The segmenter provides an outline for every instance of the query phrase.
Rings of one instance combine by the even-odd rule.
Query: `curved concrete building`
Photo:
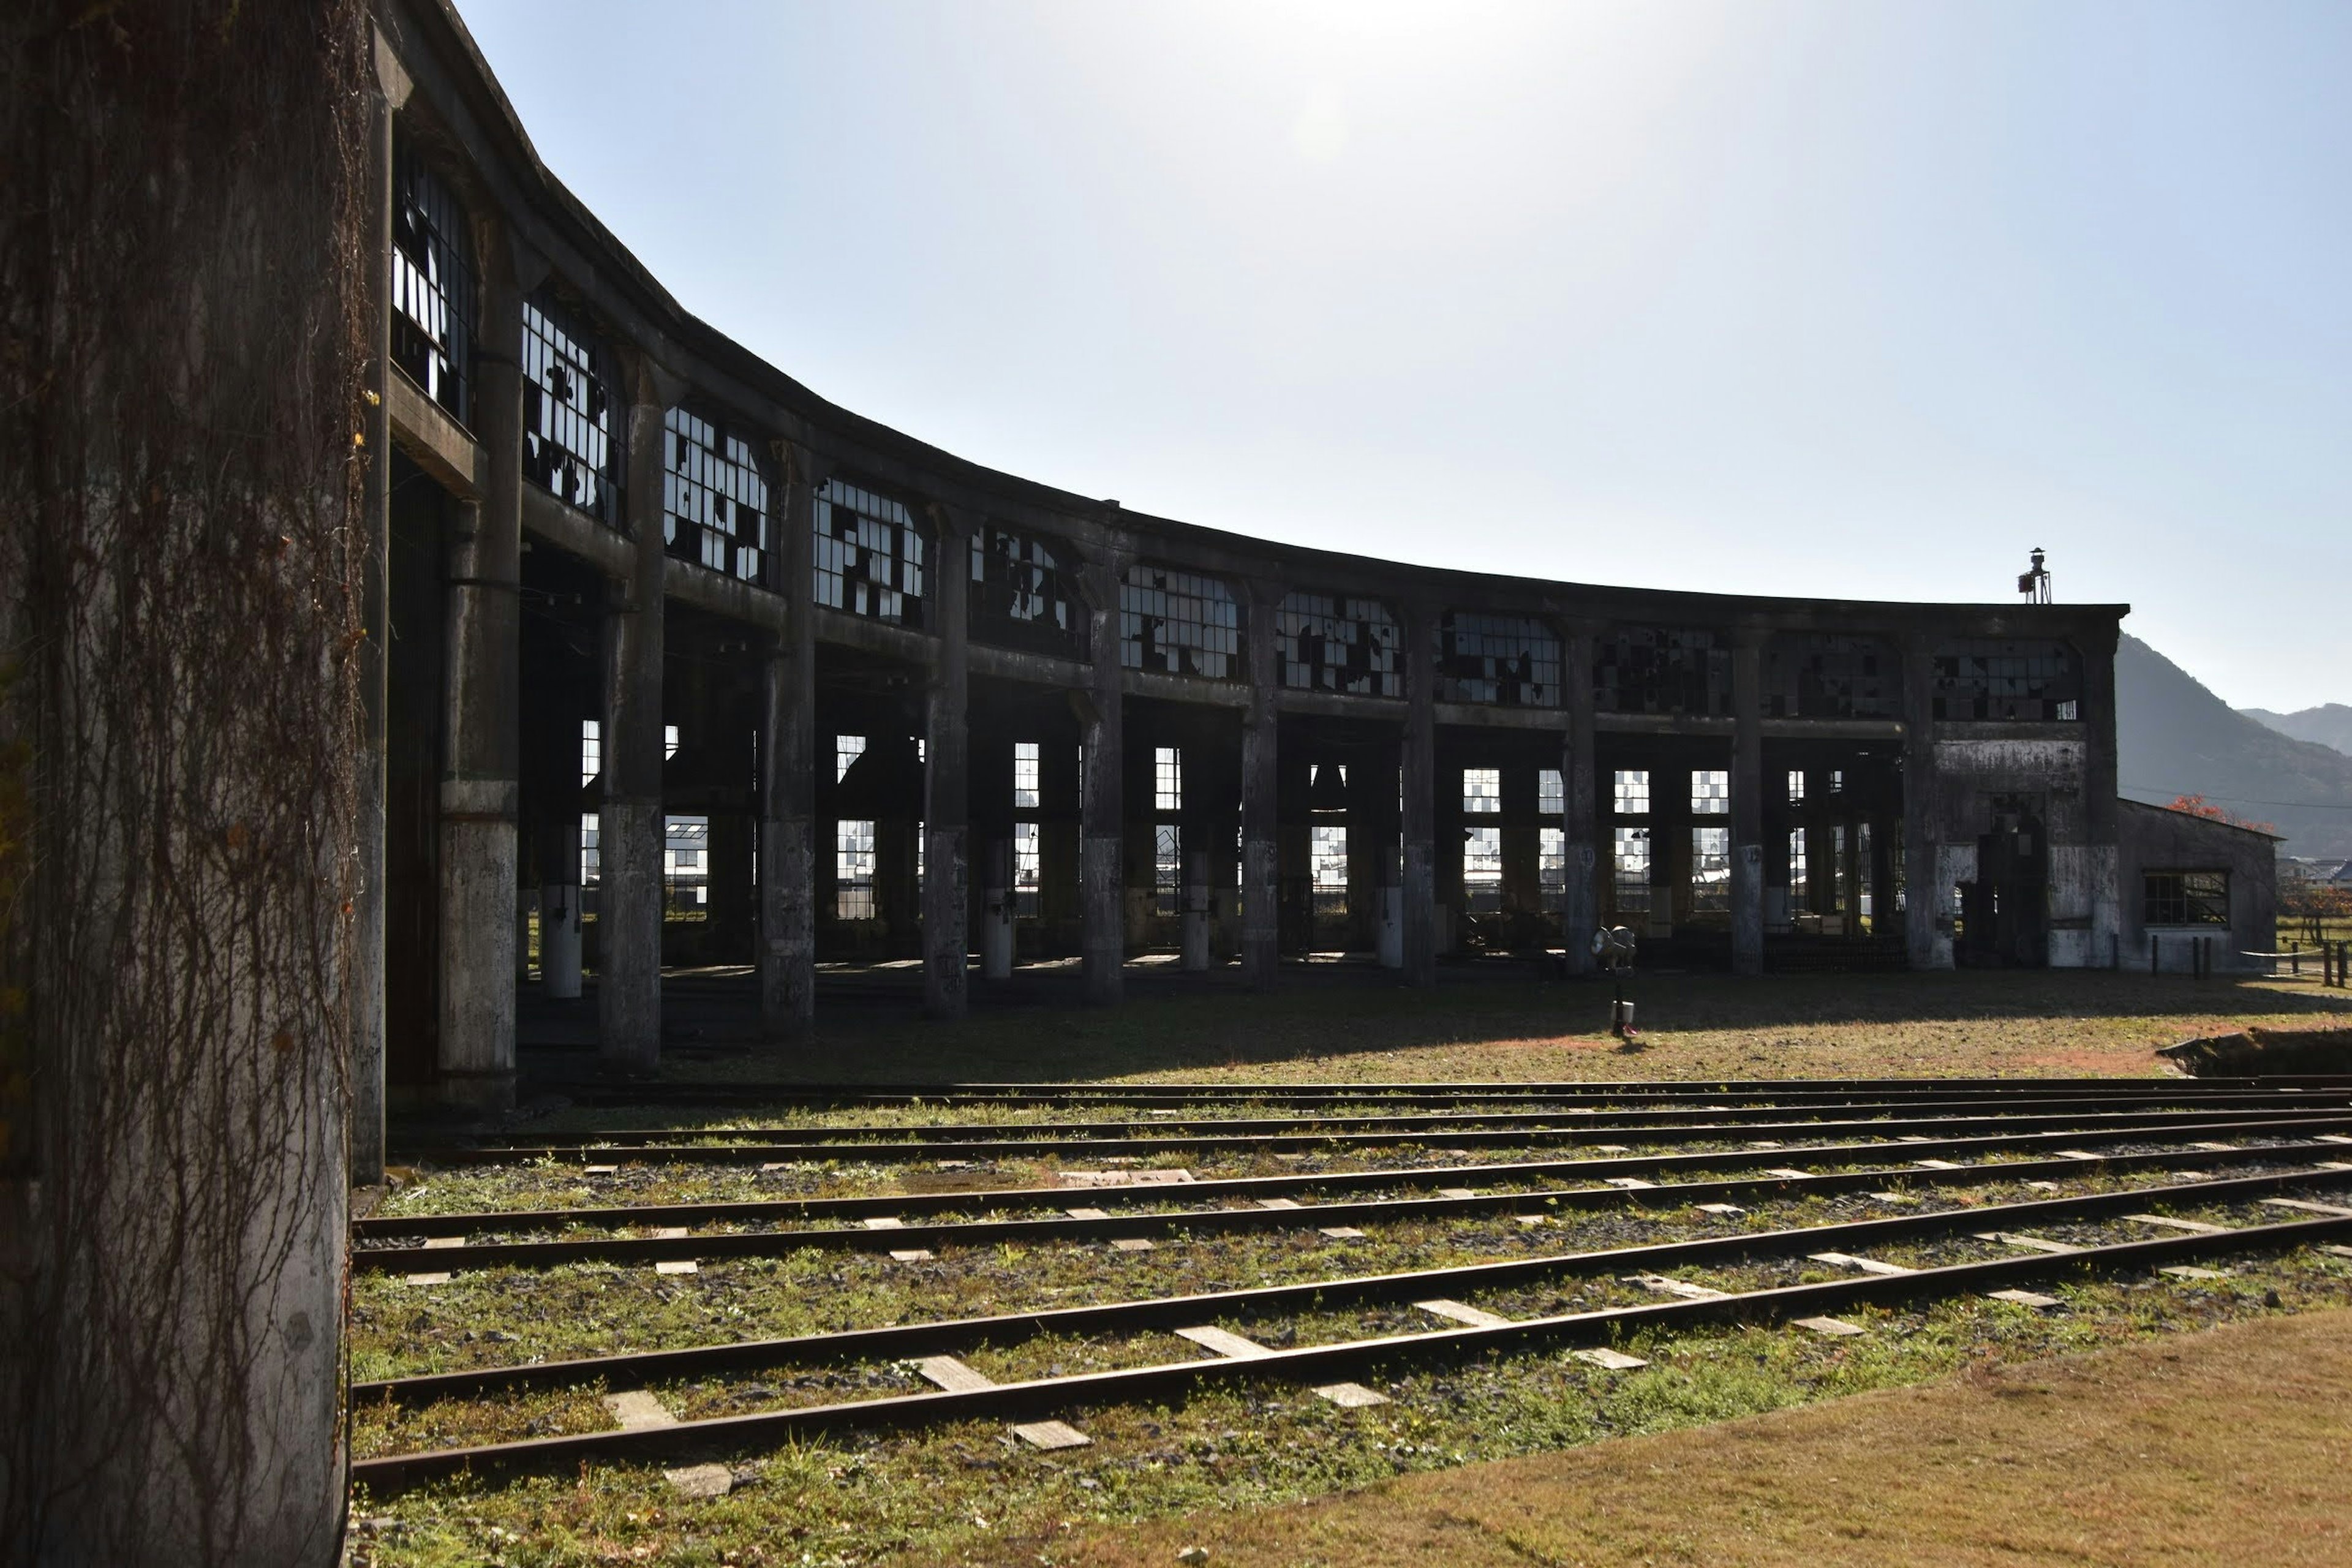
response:
[[[924,1007],[950,1017],[989,985],[1021,985],[1114,1003],[1140,956],[1169,971],[1224,968],[1265,984],[1287,963],[1329,954],[1427,985],[1453,964],[1556,949],[1578,971],[1595,926],[1627,925],[1680,963],[1734,970],[1978,963],[2107,967],[2122,951],[2112,664],[2122,605],[1898,604],[1703,595],[1476,574],[1321,552],[1145,514],[986,468],[834,405],[685,311],[544,168],[453,8],[426,0],[386,0],[378,16],[379,179],[387,271],[373,515],[383,548],[372,743],[380,748],[361,1040],[381,1053],[394,1092],[494,1104],[512,1094],[517,995],[577,994],[584,858],[593,1005],[607,1062],[642,1068],[659,1054],[664,964],[750,966],[765,1033],[793,1037],[822,1005],[821,965],[919,964]],[[537,911],[538,958],[526,963],[520,911]]]

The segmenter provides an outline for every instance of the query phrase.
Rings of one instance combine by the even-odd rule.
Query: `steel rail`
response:
[[[1599,1178],[1753,1167],[1767,1159],[1822,1164],[1871,1164],[1897,1151],[1916,1157],[2028,1150],[2082,1136],[2074,1128],[1974,1136],[1734,1150],[1226,1178],[1178,1184],[1142,1183],[1095,1187],[1028,1187],[559,1209],[491,1211],[365,1217],[352,1222],[354,1239],[369,1241],[470,1234],[475,1231],[591,1226],[759,1223],[790,1219],[894,1217],[974,1209],[1066,1208],[1081,1196],[1088,1206],[1142,1200],[1252,1198],[1384,1187],[1449,1186],[1474,1181],[1554,1178],[1588,1173]],[[2352,1134],[2352,1113],[2304,1118],[2214,1121],[2162,1128],[2162,1133]],[[2198,1150],[2193,1159],[2225,1161],[2228,1152]],[[2132,1136],[2127,1131],[2106,1129],[2102,1137]]]
[[[800,1085],[727,1081],[620,1083],[601,1079],[537,1079],[531,1086],[541,1091],[629,1104],[660,1101],[736,1100],[783,1105],[1007,1104],[1155,1104],[1231,1100],[1302,1104],[1423,1101],[1433,1104],[1522,1100],[1618,1101],[1702,1096],[1798,1101],[1860,1091],[1893,1095],[1980,1092],[2095,1093],[2183,1084],[2273,1089],[2352,1088],[2352,1075],[2260,1076],[2231,1075],[2212,1077],[1786,1079],[1595,1080],[1454,1083],[1263,1084],[1202,1083],[1074,1084]]]
[[[1646,1109],[1570,1108],[1565,1110],[1478,1110],[1402,1116],[1349,1115],[1176,1119],[1082,1122],[887,1124],[813,1127],[786,1126],[603,1128],[581,1131],[582,1147],[621,1148],[685,1136],[749,1141],[793,1138],[803,1142],[845,1143],[867,1139],[911,1147],[1003,1135],[993,1141],[1015,1142],[1009,1135],[1034,1132],[1097,1139],[1147,1133],[1171,1135],[1202,1132],[1244,1135],[1323,1131],[1390,1131],[1482,1128],[1633,1127],[1664,1124],[1696,1114],[1711,1115],[1719,1125],[1742,1125],[1773,1117],[1804,1113],[1803,1120],[1857,1119],[1900,1113],[1919,1117],[1998,1109],[2004,1115],[2066,1110],[2126,1114],[2156,1108],[2239,1110],[2352,1105],[2352,1091],[2294,1094],[2228,1092],[2208,1093],[2191,1089],[2171,1093],[2106,1097],[2056,1097],[2003,1100],[1964,1097],[1936,1100],[1839,1101],[1807,1107],[1729,1107],[1700,1103]],[[475,1151],[549,1146],[506,1136],[481,1136],[461,1146]]]
[[[827,1362],[887,1359],[1005,1344],[1044,1333],[1135,1331],[1276,1310],[1496,1288],[1640,1263],[1668,1267],[1747,1257],[1798,1243],[1863,1247],[1895,1240],[2030,1226],[2167,1202],[2256,1197],[2293,1188],[2325,1187],[2352,1179],[2352,1173],[2302,1170],[2238,1179],[1939,1210],[1768,1232],[1742,1232],[1688,1240],[1220,1291],[719,1344],[355,1382],[351,1400],[461,1397],[575,1384],[601,1378],[615,1389],[706,1373]]]
[[[679,1422],[673,1425],[399,1454],[353,1461],[351,1478],[379,1496],[434,1479],[471,1471],[607,1460],[651,1459],[850,1431],[902,1430],[946,1421],[1041,1415],[1098,1404],[1179,1398],[1204,1384],[1241,1378],[1295,1382],[1360,1373],[1401,1362],[1424,1364],[1474,1354],[1601,1342],[1632,1329],[1775,1321],[1874,1302],[1907,1300],[2045,1279],[2074,1272],[2110,1272],[2251,1250],[2273,1250],[2352,1234],[2352,1217],[2327,1217],[2092,1247],[2063,1254],[2033,1253],[1885,1276],[1870,1274],[1691,1300],[1670,1300],[1509,1322],[1279,1350],[1244,1359],[1224,1357],[1000,1384],[962,1392],[911,1394]]]
[[[1629,1189],[1608,1185],[1453,1197],[1385,1199],[1286,1207],[1207,1208],[1131,1212],[1097,1217],[1059,1216],[983,1220],[876,1229],[847,1227],[706,1233],[681,1237],[604,1237],[476,1243],[454,1247],[354,1248],[350,1257],[355,1272],[460,1271],[502,1267],[547,1268],[591,1262],[645,1263],[685,1259],[713,1261],[782,1257],[801,1250],[875,1251],[987,1247],[1012,1241],[1083,1241],[1181,1233],[1209,1235],[1465,1217],[1554,1208],[1580,1210],[1688,1204],[1759,1194],[1843,1193],[1901,1180],[1930,1187],[2179,1165],[2179,1150],[2073,1159],[2028,1160],[1947,1170],[1879,1167],[1793,1177],[1761,1175]],[[2298,1145],[2197,1152],[2200,1163],[2252,1163],[2313,1153]]]
[[[592,1142],[419,1151],[411,1157],[415,1163],[446,1168],[534,1161],[587,1163],[622,1152],[641,1163],[735,1163],[811,1162],[904,1163],[909,1154],[925,1160],[1189,1155],[1244,1150],[1313,1152],[1342,1148],[1422,1146],[1555,1146],[1586,1142],[1601,1125],[1579,1117],[1574,1125],[1538,1129],[1474,1129],[1381,1132],[1277,1133],[1198,1137],[1067,1139],[1045,1138],[960,1142],[855,1143],[700,1143],[602,1148]],[[1639,1135],[1649,1143],[1721,1140],[1735,1127],[1739,1134],[1786,1133],[1794,1136],[1957,1133],[2061,1122],[2087,1137],[2114,1126],[2127,1130],[2181,1123],[2195,1112],[2093,1111],[2080,1116],[1984,1114],[1940,1117],[1739,1122],[1676,1122],[1643,1126]]]

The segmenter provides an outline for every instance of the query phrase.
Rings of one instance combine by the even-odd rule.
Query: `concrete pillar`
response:
[[[1732,843],[1730,885],[1734,973],[1754,975],[1762,972],[1763,922],[1763,795],[1761,709],[1761,633],[1740,634],[1732,654],[1734,738],[1731,787]]]
[[[1212,857],[1204,850],[1187,847],[1184,855],[1181,967],[1186,972],[1205,973],[1210,965],[1212,906],[1210,877]]]
[[[996,832],[984,841],[980,853],[982,869],[982,973],[986,979],[1009,979],[1013,966],[1018,892],[1015,884],[1013,850],[1012,841]]]
[[[1243,899],[1243,962],[1245,977],[1254,988],[1269,988],[1278,977],[1281,925],[1277,751],[1278,730],[1274,619],[1282,594],[1276,585],[1249,584],[1244,649],[1251,694],[1242,732]]]
[[[1408,605],[1404,612],[1408,712],[1403,735],[1402,871],[1402,972],[1406,984],[1420,987],[1435,984],[1437,934],[1435,914],[1435,780],[1433,612],[1424,606]]]
[[[787,470],[777,572],[787,611],[786,632],[766,647],[761,679],[759,830],[760,934],[757,951],[762,1037],[772,1041],[803,1037],[813,1026],[816,887],[813,501],[821,478],[808,454],[780,446],[779,456]]]
[[[970,893],[968,609],[968,555],[972,520],[958,510],[933,508],[938,534],[929,609],[937,641],[926,707],[925,825],[926,840],[922,915],[925,1014],[932,1018],[959,1019],[966,1013]]]
[[[602,1059],[607,1070],[648,1074],[659,1066],[661,1018],[661,943],[663,931],[664,588],[667,562],[662,526],[664,414],[668,402],[654,366],[639,364],[627,413],[626,514],[635,547],[634,567],[626,581],[609,584],[603,647],[603,799],[600,805],[599,1015]]]
[[[2084,819],[2086,824],[2090,859],[2090,951],[2083,960],[2087,967],[2106,967],[2119,963],[2122,907],[2115,663],[2118,630],[2111,621],[2073,639],[2084,669],[2079,711],[2085,742]]]
[[[356,651],[360,721],[354,783],[352,908],[349,990],[351,1111],[349,1129],[349,1181],[357,1187],[383,1181],[386,1018],[386,840],[391,429],[389,412],[390,357],[388,260],[392,253],[393,100],[382,90],[371,94],[368,110],[370,149],[367,230],[376,262],[371,268],[367,386],[373,399],[363,416],[367,463],[362,513],[364,534],[358,612],[363,638]],[[390,72],[404,88],[404,74]]]
[[[483,500],[458,510],[446,555],[446,651],[439,816],[439,1031],[437,1073],[442,1099],[455,1104],[500,1110],[514,1103],[514,1025],[520,738],[520,597],[521,450],[520,294],[511,272],[493,257],[488,271],[478,373],[476,426],[488,462]]]
[[[1088,563],[1082,573],[1087,604],[1092,679],[1081,716],[1086,761],[1081,804],[1081,946],[1087,998],[1097,1005],[1115,1005],[1122,999],[1125,940],[1123,898],[1123,710],[1119,646],[1119,562],[1107,558]]]
[[[1940,810],[1936,787],[1933,646],[1925,637],[1906,637],[1902,649],[1905,736],[1904,763],[1904,877],[1906,887],[1905,931],[1908,963],[1914,970],[1952,968],[1953,959],[1950,918],[1944,906],[1948,895],[1941,881],[1939,831]],[[1809,776],[1808,800],[1814,792]]]
[[[1595,869],[1601,855],[1599,818],[1593,683],[1594,634],[1589,626],[1570,627],[1562,638],[1564,694],[1568,723],[1562,759],[1565,850],[1563,921],[1567,969],[1572,975],[1591,972],[1595,963],[1589,941],[1600,923]]]

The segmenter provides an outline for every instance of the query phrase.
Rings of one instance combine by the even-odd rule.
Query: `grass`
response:
[[[650,1466],[614,1466],[497,1484],[446,1482],[378,1506],[362,1496],[361,1568],[490,1563],[522,1565],[604,1563],[897,1564],[1172,1562],[1178,1543],[1206,1538],[1224,1563],[1732,1561],[1706,1521],[1712,1498],[1681,1474],[1647,1479],[1658,1532],[1677,1542],[1671,1552],[1567,1554],[1572,1526],[1537,1543],[1537,1555],[1431,1555],[1409,1542],[1451,1499],[1477,1497],[1498,1510],[1523,1489],[1485,1468],[1496,1460],[1591,1463],[1639,1479],[1655,1458],[1628,1466],[1612,1439],[1680,1430],[2004,1365],[2124,1344],[2180,1352],[2199,1329],[2282,1315],[2263,1305],[2270,1292],[2293,1310],[2328,1311],[2340,1340],[2352,1305],[2352,1262],[2310,1252],[2235,1260],[2226,1281],[2098,1280],[2057,1287],[2067,1310],[2051,1314],[1972,1298],[1911,1311],[1857,1309],[1845,1315],[1871,1331],[1850,1341],[1759,1328],[1632,1335],[1623,1347],[1653,1362],[1643,1373],[1612,1373],[1549,1352],[1371,1379],[1393,1403],[1363,1411],[1341,1411],[1298,1389],[1237,1380],[1174,1405],[1075,1414],[1094,1446],[1055,1455],[1026,1450],[993,1422],[732,1456],[736,1491],[701,1502],[677,1498]],[[1860,1465],[1885,1490],[1899,1435],[1918,1442],[1916,1415],[1810,1440],[1843,1451],[1813,1468]],[[2205,1475],[2239,1473],[2210,1450],[2246,1431],[2232,1391],[2206,1405]],[[1995,1464],[2017,1448],[2016,1431],[1970,1436],[1954,1453]],[[1814,1484],[1812,1468],[1798,1464],[1775,1481],[1776,1495],[1801,1499]],[[1333,1493],[1356,1493],[1294,1513],[1247,1513]],[[2339,1380],[2312,1417],[2337,1422],[2344,1384]],[[1885,1499],[1851,1515],[1863,1523],[1889,1519]],[[1830,1433],[1848,1425],[1842,1407],[1819,1414]],[[1897,1554],[1838,1561],[1956,1560]],[[1418,1474],[1422,1489],[1382,1486]]]
[[[2340,1493],[2352,1444],[2340,1407],[2352,1384],[2352,1314],[2340,1310],[2232,1321],[2203,1335],[2155,1337],[2027,1364],[1982,1358],[1931,1384],[1555,1454],[1399,1479],[1301,1506],[1214,1514],[1108,1530],[1097,1525],[1055,1546],[1055,1562],[1115,1568],[1171,1563],[1181,1547],[1204,1542],[1216,1566],[1442,1563],[1465,1568],[1705,1563],[1734,1568],[1842,1568],[1930,1563],[1965,1568],[2040,1562],[2103,1565],[2338,1564],[2352,1560],[2352,1520]]]
[[[959,1025],[928,1024],[883,1009],[821,1009],[815,1037],[785,1050],[708,1049],[665,1062],[665,1078],[815,1082],[1158,1080],[1255,1083],[1865,1077],[2148,1075],[2162,1068],[2152,1050],[2187,1037],[2246,1027],[2352,1027],[2352,993],[2300,982],[2095,972],[1959,972],[1916,974],[1772,976],[1755,981],[1704,974],[1640,973],[1631,984],[1644,1034],[1641,1049],[1627,1050],[1605,1034],[1611,993],[1602,982],[1465,981],[1413,991],[1363,976],[1296,984],[1260,996],[1216,986],[1175,993],[1113,1009],[980,1007]],[[976,1108],[957,1108],[949,1120],[984,1120]]]
[[[2053,1314],[1974,1299],[1845,1313],[1870,1333],[1834,1341],[1779,1328],[1643,1333],[1625,1342],[1653,1366],[1617,1374],[1549,1352],[1371,1378],[1393,1403],[1354,1412],[1243,1373],[1171,1405],[1074,1412],[1092,1447],[1040,1454],[991,1422],[728,1453],[731,1495],[689,1501],[644,1464],[437,1485],[392,1500],[355,1499],[357,1568],[655,1562],[696,1564],[1165,1563],[1197,1539],[1223,1563],[2199,1562],[2346,1560],[2319,1479],[2341,1476],[2343,1397],[2352,1391],[2352,1260],[2309,1250],[2225,1261],[2230,1279],[2122,1279],[2068,1282]],[[1423,991],[1306,984],[1262,998],[1208,989],[1099,1012],[988,1008],[945,1028],[844,1007],[805,1047],[674,1053],[664,1076],[811,1081],[1113,1079],[1265,1082],[2151,1074],[2153,1047],[2242,1027],[2352,1025],[2352,995],[2311,985],[2121,974],[1963,974],[1766,979],[1644,974],[1634,984],[1649,1038],[1636,1052],[1601,1037],[1606,987],[1478,981]],[[1669,1200],[1525,1233],[1503,1220],[1397,1224],[1345,1245],[1300,1231],[1199,1237],[1139,1256],[1066,1243],[946,1251],[926,1265],[829,1252],[713,1265],[685,1280],[610,1267],[489,1271],[423,1290],[378,1276],[354,1281],[353,1373],[361,1377],[1295,1280],[1774,1226],[1916,1211],[1852,1195],[1750,1202],[1737,1221],[1703,1220]],[[387,1199],[387,1213],[913,1190],[939,1178],[914,1166],[837,1163],[777,1172],[635,1163],[606,1178],[553,1163],[430,1173]],[[360,1453],[610,1426],[595,1388],[357,1415]],[[678,1413],[712,1415],[914,1387],[899,1366],[836,1363],[658,1389]],[[969,1360],[1001,1378],[1174,1357],[1173,1344],[1034,1338],[975,1350]],[[1376,1307],[1227,1325],[1273,1343],[1390,1331],[1400,1309]],[[1279,1162],[1252,1152],[1200,1161],[1203,1176],[1441,1163],[1402,1147]],[[1622,1280],[1566,1278],[1476,1300],[1517,1316],[1631,1300]],[[1062,1116],[917,1106],[888,1119],[1033,1124]],[[984,1186],[1043,1183],[1060,1162],[1039,1158],[971,1174]],[[1995,1182],[1971,1192],[1913,1187],[1926,1205],[2034,1196]],[[1717,1286],[1808,1276],[1805,1265],[1706,1269]],[[578,1129],[659,1120],[651,1111],[570,1111],[559,1122]],[[1873,1252],[1932,1264],[1943,1242]],[[2127,1184],[2097,1175],[2067,1179],[2065,1190]]]

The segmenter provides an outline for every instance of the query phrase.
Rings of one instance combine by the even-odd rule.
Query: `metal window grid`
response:
[[[815,603],[861,616],[910,626],[923,624],[925,537],[906,505],[895,500],[836,478],[828,479],[816,494],[813,510]]]
[[[2072,649],[2059,642],[1975,640],[1940,649],[1934,658],[1934,717],[1940,721],[2057,721],[2079,714],[2080,672]]]
[[[612,527],[621,528],[625,442],[617,432],[616,371],[585,322],[548,297],[525,301],[522,310],[523,442],[525,473],[535,484]]]
[[[1650,810],[1650,774],[1648,770],[1616,770],[1613,774],[1612,795],[1613,811],[1616,815],[1646,815]]]
[[[1387,606],[1379,601],[1292,592],[1282,600],[1274,617],[1280,678],[1285,687],[1391,698],[1402,697],[1401,628]]]
[[[727,427],[680,406],[668,409],[665,420],[664,531],[670,553],[746,581],[763,584],[772,539],[771,489],[752,446]]]
[[[1596,644],[1594,674],[1596,708],[1600,712],[1728,716],[1731,702],[1730,650],[1716,646],[1714,632],[1701,628],[1625,627],[1600,638]]]
[[[1448,612],[1437,626],[1436,699],[1443,701],[1532,707],[1559,706],[1561,658],[1559,641],[1540,622],[1531,618]]]
[[[2228,874],[2223,871],[2150,871],[2143,874],[2143,924],[2149,926],[2206,925],[2225,927],[2230,923]]]
[[[1120,662],[1124,668],[1215,679],[1237,678],[1240,654],[1239,605],[1224,584],[1212,577],[1137,564],[1129,568],[1120,586]]]
[[[1462,773],[1463,787],[1463,809],[1466,814],[1480,815],[1499,813],[1502,808],[1500,795],[1500,773],[1498,769],[1465,768]]]
[[[393,239],[390,258],[391,354],[394,363],[462,426],[471,423],[472,360],[476,338],[477,298],[469,230],[461,203],[405,136],[395,136],[394,153]]]
[[[1730,833],[1727,827],[1694,827],[1691,831],[1691,908],[1695,913],[1711,914],[1729,912]]]
[[[1154,871],[1155,911],[1161,916],[1173,916],[1181,912],[1182,883],[1181,831],[1178,825],[1163,823],[1154,826]]]
[[[1649,828],[1620,826],[1614,829],[1612,879],[1616,908],[1622,914],[1648,911],[1651,902],[1651,851]]]
[[[1154,750],[1154,810],[1173,812],[1182,810],[1182,757],[1181,748],[1157,746]]]
[[[1723,770],[1694,770],[1690,775],[1690,803],[1692,812],[1696,815],[1726,815],[1730,811],[1729,773]]]
[[[875,867],[875,824],[872,820],[845,819],[836,822],[835,877],[836,880],[835,916],[841,920],[871,919],[876,913],[874,881]]]
[[[1055,546],[1038,537],[1021,534],[992,523],[974,531],[970,543],[970,632],[974,640],[1073,658],[1085,657],[1086,616],[1055,553]]]
[[[1897,660],[1889,646],[1877,637],[1826,633],[1789,633],[1774,637],[1766,650],[1763,670],[1763,700],[1765,716],[1837,719],[1896,717],[1900,714],[1901,696]]]

